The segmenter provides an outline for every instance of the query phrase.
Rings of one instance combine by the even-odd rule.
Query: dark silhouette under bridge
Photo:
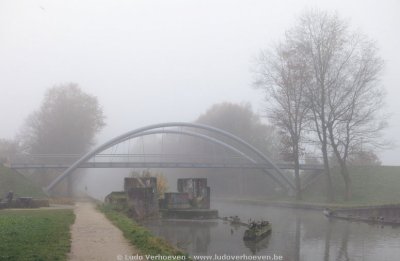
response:
[[[172,122],[168,123],[157,124],[139,128],[116,137],[108,141],[82,156],[72,155],[26,155],[21,158],[14,159],[9,163],[10,167],[16,169],[49,168],[60,168],[65,169],[63,173],[49,184],[46,189],[49,192],[60,182],[79,168],[227,168],[250,169],[258,169],[270,177],[281,187],[286,190],[291,191],[295,189],[292,179],[285,175],[284,169],[293,169],[295,165],[288,163],[276,163],[256,148],[242,139],[226,131],[213,127],[205,125],[190,123]],[[109,149],[122,143],[144,136],[157,134],[172,134],[189,136],[204,140],[212,144],[217,145],[232,153],[228,156],[224,155],[206,155],[196,154],[192,155],[184,154],[164,154],[104,153]],[[313,170],[316,177],[324,168],[320,165],[315,165],[303,164],[299,167],[304,170]],[[212,136],[204,133],[204,132],[211,133]]]

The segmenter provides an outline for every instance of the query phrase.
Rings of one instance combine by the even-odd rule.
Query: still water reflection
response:
[[[272,222],[272,231],[271,235],[257,243],[245,243],[242,239],[245,227],[239,226],[232,226],[222,220],[214,221],[188,221],[168,220],[150,221],[145,224],[153,233],[166,239],[173,244],[193,255],[208,255],[221,254],[240,255],[244,254],[251,255],[282,255],[285,260],[322,260],[326,261],[335,260],[374,260],[400,260],[400,228],[396,227],[375,225],[341,220],[329,220],[319,211],[280,208],[224,202],[213,202],[213,208],[219,209],[219,216],[225,216],[238,215],[243,220],[264,218]]]

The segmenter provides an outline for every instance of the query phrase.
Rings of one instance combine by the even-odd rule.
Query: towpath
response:
[[[71,230],[72,238],[72,244],[69,256],[69,261],[85,261],[90,260],[103,261],[113,261],[126,260],[130,256],[135,256],[138,252],[123,236],[122,232],[111,223],[103,214],[96,210],[94,204],[90,202],[77,202],[74,211],[76,218]]]

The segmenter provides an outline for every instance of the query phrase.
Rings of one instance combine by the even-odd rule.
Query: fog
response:
[[[258,52],[281,39],[285,30],[292,26],[297,16],[307,8],[320,8],[326,10],[337,10],[340,16],[348,18],[354,28],[359,28],[377,42],[382,57],[386,62],[382,82],[387,92],[387,111],[392,114],[385,138],[394,142],[398,141],[396,133],[400,133],[400,108],[397,100],[400,94],[398,86],[400,75],[397,71],[400,66],[400,41],[398,31],[400,24],[400,4],[397,0],[373,1],[234,1],[230,0],[208,1],[80,1],[14,1],[0,0],[0,7],[0,90],[0,117],[1,121],[0,138],[13,138],[29,114],[39,107],[46,89],[59,83],[77,82],[84,91],[97,96],[104,110],[107,125],[97,139],[100,143],[129,130],[153,123],[173,121],[192,121],[213,104],[225,101],[234,102],[250,102],[256,112],[263,113],[263,95],[252,87],[252,61]],[[380,153],[383,164],[400,166],[400,147]]]
[[[248,162],[237,154],[223,147],[194,137],[190,137],[179,135],[167,134],[169,135],[149,136],[140,137],[111,147],[102,153],[104,155],[127,155],[129,152],[131,156],[123,158],[114,157],[112,158],[96,158],[94,162],[116,162],[120,161],[125,162],[175,162],[181,162],[208,163],[218,162],[229,163]],[[177,178],[207,178],[207,183],[211,190],[211,194],[213,198],[238,196],[245,197],[260,198],[263,196],[268,196],[276,195],[279,190],[276,183],[261,170],[253,169],[236,169],[230,168],[226,169],[216,168],[211,169],[205,168],[184,168],[180,169],[172,168],[165,168],[161,169],[153,168],[149,170],[154,175],[161,175],[166,178],[167,182],[168,192],[172,192],[177,191]],[[116,168],[96,169],[81,169],[74,172],[74,185],[76,194],[82,194],[86,192],[97,199],[103,200],[106,195],[113,191],[119,191],[123,190],[125,177],[132,177],[134,173],[141,175],[145,169],[131,167],[120,169]],[[244,148],[240,148],[240,150],[254,157],[252,153]],[[221,136],[217,138],[223,140]]]

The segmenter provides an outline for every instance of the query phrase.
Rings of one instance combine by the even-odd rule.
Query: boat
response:
[[[232,216],[220,218],[221,219],[224,221],[226,221],[230,223],[230,225],[235,226],[246,226],[247,228],[248,224],[243,222],[242,222],[240,218],[236,215],[237,216]]]
[[[241,223],[241,221],[239,217],[237,216],[231,216],[230,218],[229,216],[229,220],[232,225],[239,224]]]
[[[330,209],[326,208],[323,210],[323,214],[327,217],[330,217],[332,215],[332,211]]]
[[[258,240],[246,240],[244,241],[244,245],[250,250],[253,255],[255,255],[259,252],[264,250],[264,249],[268,248],[271,238],[270,236],[266,236]]]
[[[243,238],[243,240],[248,241],[257,241],[263,238],[268,235],[271,231],[272,229],[271,225],[269,221],[260,221],[258,222],[254,221],[249,223],[248,228],[245,232]]]

